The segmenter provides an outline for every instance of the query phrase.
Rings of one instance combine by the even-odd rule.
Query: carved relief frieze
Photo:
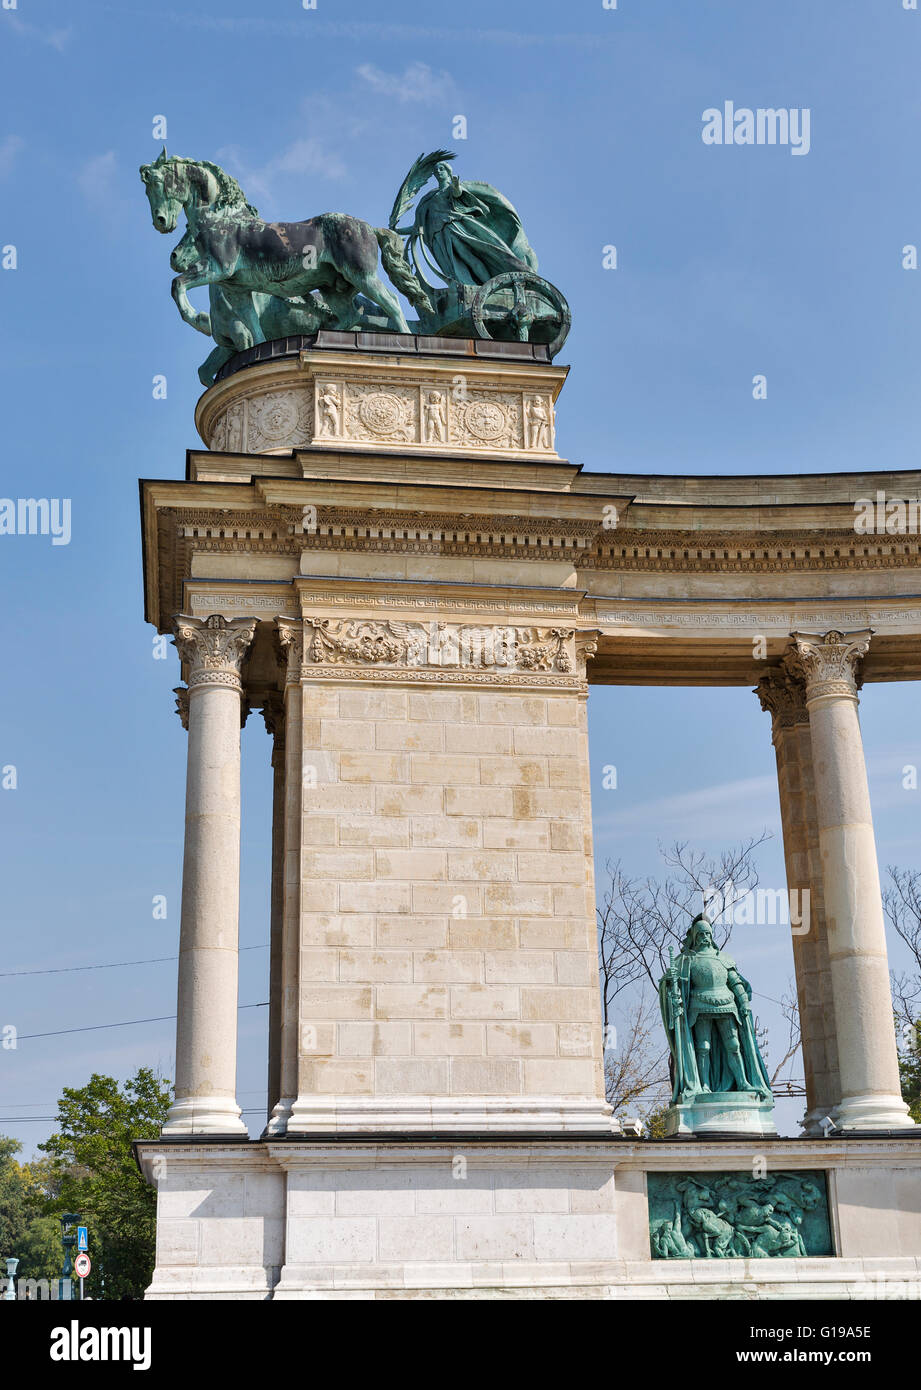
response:
[[[313,675],[324,669],[374,669],[450,675],[475,678],[475,683],[511,675],[573,677],[577,667],[576,634],[573,628],[467,624],[434,620],[428,622],[312,617],[305,618],[304,675]]]
[[[217,412],[210,426],[207,444],[212,451],[257,453],[303,446],[310,442],[313,432],[313,403],[310,395],[301,388],[255,392],[233,399],[224,409]]]
[[[824,529],[817,536],[790,531],[712,532],[628,528],[624,527],[605,533],[585,561],[586,567],[630,571],[675,572],[777,573],[792,571],[826,571],[918,567],[921,562],[921,539],[917,536],[857,536],[852,529]]]
[[[472,384],[464,377],[456,388],[439,378],[408,384],[397,376],[378,375],[351,380],[345,374],[331,379],[319,376],[314,380],[316,441],[331,440],[364,444],[446,446],[480,452],[487,450],[554,455],[553,401],[550,392],[507,390]]]

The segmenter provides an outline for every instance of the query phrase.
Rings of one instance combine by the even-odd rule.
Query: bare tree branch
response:
[[[732,907],[756,889],[759,881],[754,859],[755,850],[771,835],[766,831],[712,857],[682,841],[658,850],[669,872],[664,880],[630,878],[619,862],[608,865],[609,882],[597,914],[599,931],[599,968],[605,1036],[605,1076],[607,1097],[615,1112],[629,1106],[649,1113],[669,1101],[668,1048],[663,1048],[658,1002],[658,982],[669,964],[669,950],[678,951],[692,919],[712,901],[720,903],[713,931],[719,947],[725,946],[732,932]],[[794,1041],[794,1019],[785,1012],[791,1030],[787,1050],[777,1071],[795,1054],[799,1045],[798,1030]],[[616,1011],[620,1028],[615,1047],[611,1045]]]

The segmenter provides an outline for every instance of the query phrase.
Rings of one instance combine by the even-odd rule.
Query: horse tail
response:
[[[422,309],[429,314],[434,312],[433,306],[426,291],[414,274],[404,254],[402,240],[396,232],[388,228],[377,227],[373,228],[380,250],[383,269],[396,287],[402,292],[413,307]]]

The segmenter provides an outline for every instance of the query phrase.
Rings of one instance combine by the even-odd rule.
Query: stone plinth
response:
[[[463,340],[421,339],[395,336],[319,333],[315,345],[260,362],[224,377],[202,395],[196,410],[197,429],[210,450],[234,453],[275,454],[317,445],[350,451],[412,451],[423,454],[558,460],[554,440],[554,404],[568,370],[540,360],[531,344],[473,344]],[[371,340],[392,349],[367,350]]]
[[[239,1145],[138,1143],[142,1170],[158,1188],[157,1261],[147,1298],[333,1299],[504,1298],[920,1298],[921,1289],[921,1142],[844,1140],[631,1141],[623,1138],[484,1142],[468,1136],[445,1141],[262,1142]],[[654,1258],[651,1245],[647,1174],[692,1175],[697,1183],[734,1169],[749,1185],[757,1160],[772,1171],[825,1183],[833,1255],[791,1258]]]
[[[703,1095],[690,1102],[670,1105],[665,1113],[666,1135],[697,1136],[703,1137],[709,1134],[776,1135],[776,1128],[773,1117],[773,1101],[766,1101],[745,1092],[728,1092],[709,1096]]]

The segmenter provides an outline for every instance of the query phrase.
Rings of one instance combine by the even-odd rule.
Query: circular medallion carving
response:
[[[495,401],[479,400],[471,403],[466,407],[464,419],[467,428],[472,435],[484,441],[494,441],[506,432],[508,425],[507,416],[504,407]]]
[[[386,435],[394,433],[402,427],[404,420],[402,403],[397,396],[384,392],[371,392],[362,397],[358,410],[361,422],[372,433]]]
[[[296,429],[298,422],[298,414],[295,402],[291,394],[278,393],[267,397],[256,406],[254,424],[267,440],[282,440],[288,438]]]

